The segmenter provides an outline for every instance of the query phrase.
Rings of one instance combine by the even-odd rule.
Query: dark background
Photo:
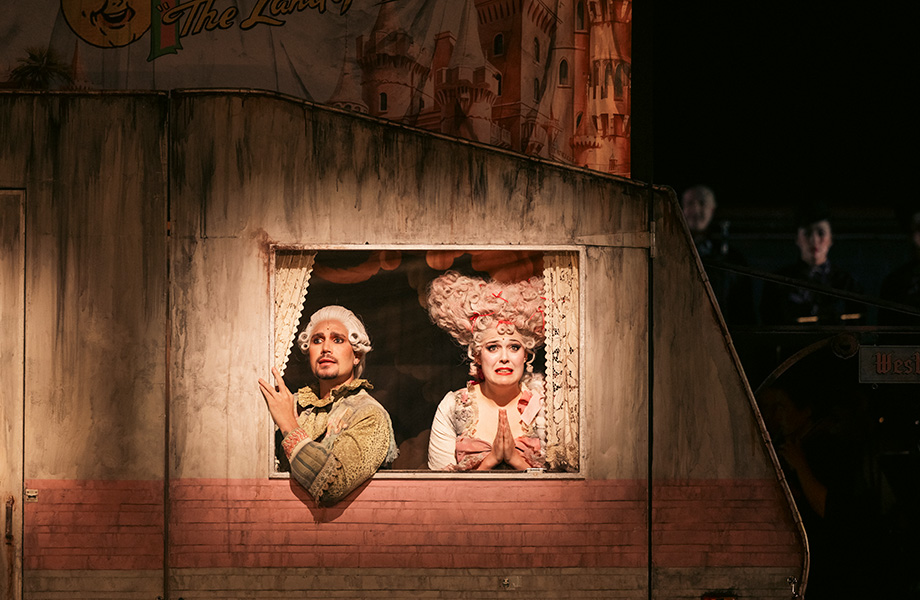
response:
[[[880,219],[891,219],[898,200],[917,200],[912,178],[916,153],[914,83],[917,79],[916,50],[905,50],[914,22],[898,10],[845,3],[766,4],[739,2],[689,2],[642,0],[634,3],[633,138],[635,178],[673,187],[678,192],[698,182],[713,187],[723,216],[782,219],[801,202],[819,197],[830,203],[843,221],[871,218],[877,230]]]
[[[915,20],[906,14],[909,4],[802,3],[694,2],[639,0],[633,4],[632,173],[639,180],[672,187],[678,195],[694,183],[710,185],[717,197],[716,221],[728,221],[731,245],[743,253],[751,267],[770,271],[796,259],[794,215],[799,205],[818,200],[829,205],[835,235],[830,260],[853,273],[867,295],[877,295],[883,276],[909,259],[912,251],[900,218],[920,206],[914,175],[917,170],[917,58]],[[825,527],[844,541],[835,547],[847,560],[819,566],[829,555],[814,550],[812,575],[843,585],[856,598],[861,583],[882,597],[920,598],[916,541],[920,526],[920,407],[915,386],[856,384],[853,360],[832,359],[834,370],[805,362],[809,387],[827,404],[813,409],[837,427],[859,432],[860,445],[850,446],[875,477],[862,491],[862,501],[875,503],[858,515],[870,537],[858,538],[856,528],[828,522]],[[800,348],[831,333],[807,337],[756,330],[732,329],[732,337],[753,388],[772,364],[756,364],[765,347]],[[860,496],[854,487],[830,491],[834,497]],[[824,531],[806,523],[816,549]],[[878,343],[872,332],[862,332],[859,343]],[[916,343],[917,339],[901,337],[887,343]]]
[[[920,205],[913,174],[917,169],[916,48],[906,48],[913,37],[913,20],[900,8],[859,6],[853,3],[810,3],[803,5],[768,5],[740,2],[679,2],[671,0],[641,0],[633,3],[632,172],[634,179],[672,187],[678,196],[690,185],[705,184],[714,190],[718,204],[714,223],[727,222],[730,240],[753,268],[772,271],[796,259],[794,215],[798,206],[818,200],[830,208],[834,232],[831,260],[854,274],[866,294],[876,295],[885,275],[908,260],[912,251],[901,216]]]

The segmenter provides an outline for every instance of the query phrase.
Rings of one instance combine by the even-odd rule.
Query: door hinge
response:
[[[15,503],[15,498],[11,495],[6,499],[5,518],[5,540],[7,545],[13,545],[13,511]]]
[[[656,223],[654,220],[649,222],[649,246],[650,258],[654,259],[657,255],[656,242]]]

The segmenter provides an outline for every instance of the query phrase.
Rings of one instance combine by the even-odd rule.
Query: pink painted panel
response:
[[[172,567],[225,568],[231,567],[524,568],[642,568],[648,563],[648,542],[645,481],[632,480],[585,481],[579,480],[515,481],[465,480],[373,480],[332,508],[318,508],[296,483],[280,480],[183,479],[170,482],[169,562]],[[803,554],[784,501],[774,480],[693,480],[656,484],[653,497],[652,562],[657,567],[798,567]],[[26,504],[25,565],[32,569],[155,569],[163,567],[163,483],[154,481],[103,481],[35,480],[26,484],[39,490],[39,502]]]
[[[653,524],[652,537],[654,566],[663,567],[777,567],[800,568],[803,563],[803,549],[787,502],[776,480],[735,479],[731,480],[672,480],[657,483],[653,491]]]
[[[489,481],[471,480],[374,480],[333,508],[318,508],[295,482],[251,480],[175,480],[171,489],[170,558],[172,566],[214,568],[240,566],[444,568],[643,566],[646,562],[646,521],[644,481]]]
[[[43,480],[26,480],[26,487],[38,490],[37,502],[24,503],[24,569],[112,569],[129,570],[162,569],[164,564],[164,494],[163,481]]]

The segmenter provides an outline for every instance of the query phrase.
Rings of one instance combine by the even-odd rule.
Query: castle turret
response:
[[[95,88],[87,75],[79,51],[80,41],[76,40],[74,46],[74,50],[71,67],[72,82],[65,89],[83,91]]]
[[[493,142],[492,106],[497,96],[498,88],[497,70],[485,60],[480,44],[477,19],[473,0],[467,1],[448,66],[435,73],[435,98],[441,113],[441,132],[484,142]]]
[[[364,102],[360,82],[358,76],[355,72],[355,63],[346,51],[344,58],[342,70],[335,89],[330,97],[327,101],[327,104],[343,109],[365,114],[369,112],[367,104]]]
[[[598,133],[594,117],[582,115],[576,121],[576,130],[572,140],[573,151],[577,165],[596,170],[605,170],[600,167],[605,162],[602,156],[604,156],[602,140]]]
[[[362,97],[371,115],[402,121],[412,121],[421,109],[421,92],[430,70],[417,59],[422,50],[414,41],[407,28],[403,26],[397,2],[393,0],[386,0],[381,3],[377,21],[368,37],[359,36],[357,46],[357,61],[363,72]]]
[[[630,129],[631,65],[631,0],[597,0],[587,2],[589,26],[588,60],[590,79],[585,116],[591,120],[597,132],[601,146],[594,154],[597,169],[628,176],[630,171],[629,142]],[[576,152],[576,161],[583,164],[585,157],[580,157]]]

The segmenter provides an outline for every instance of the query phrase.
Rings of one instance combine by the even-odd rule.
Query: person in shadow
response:
[[[749,277],[721,269],[720,265],[748,266],[743,254],[728,242],[728,221],[721,221],[718,227],[713,226],[713,218],[717,206],[714,192],[708,186],[696,185],[685,190],[681,196],[681,208],[698,253],[706,268],[708,279],[727,325],[749,325],[754,324],[756,317],[752,283]]]
[[[832,227],[828,208],[822,202],[805,206],[796,216],[796,243],[800,256],[798,260],[778,270],[775,274],[847,292],[861,292],[861,286],[848,271],[831,262],[828,254],[833,244]],[[761,315],[763,323],[767,325],[820,324],[857,324],[865,318],[865,306],[849,300],[803,288],[797,288],[775,283],[766,283],[761,300]]]
[[[810,600],[896,596],[879,595],[882,590],[894,590],[893,558],[884,523],[885,514],[880,492],[880,475],[875,461],[871,431],[860,399],[847,384],[840,381],[828,382],[820,369],[806,369],[794,378],[759,392],[757,399],[781,465],[801,516],[808,540],[810,565],[806,596]]]

